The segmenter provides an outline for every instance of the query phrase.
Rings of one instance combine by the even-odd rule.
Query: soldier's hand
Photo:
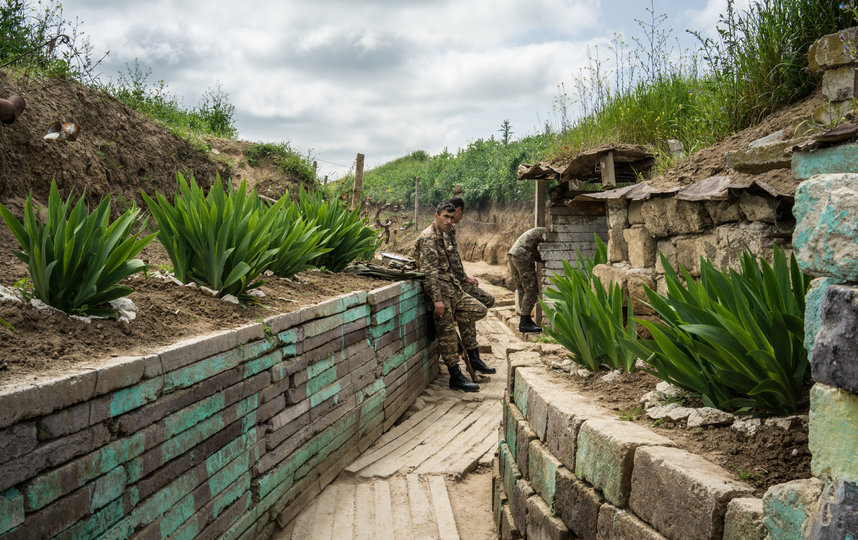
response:
[[[445,308],[445,306],[443,302],[434,302],[434,314],[438,316],[442,316],[444,312]]]
[[[465,282],[471,284],[475,286],[478,286],[479,284],[479,280],[473,277],[466,277],[465,280]]]

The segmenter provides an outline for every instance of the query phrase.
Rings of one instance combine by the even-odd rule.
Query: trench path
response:
[[[493,308],[488,316],[477,323],[481,356],[486,363],[497,369],[497,373],[482,381],[478,393],[466,393],[449,390],[447,370],[442,367],[441,374],[421,395],[399,423],[381,436],[377,442],[350,465],[286,528],[273,536],[273,540],[324,539],[468,539],[468,534],[460,534],[466,527],[456,521],[448,487],[479,467],[492,465],[498,442],[498,431],[502,416],[502,401],[507,379],[506,357],[508,345],[518,340],[507,327],[492,315]],[[487,508],[486,519],[490,521],[491,499],[472,501]]]

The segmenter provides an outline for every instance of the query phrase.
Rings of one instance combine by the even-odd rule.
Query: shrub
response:
[[[326,235],[323,247],[329,250],[312,261],[315,265],[333,272],[339,272],[355,260],[371,259],[382,240],[361,216],[358,209],[350,211],[338,201],[326,202],[320,193],[307,191],[301,188],[299,195],[299,208],[305,219]]]
[[[277,250],[269,270],[279,277],[289,278],[306,269],[313,267],[313,261],[330,251],[331,247],[324,247],[329,234],[319,230],[318,226],[302,217],[296,204],[290,203],[279,213],[272,235],[271,247]]]
[[[697,281],[681,268],[685,284],[662,255],[669,296],[664,297],[647,288],[646,295],[664,323],[640,321],[653,335],[654,341],[624,341],[624,345],[630,348],[653,366],[652,374],[664,380],[698,394],[707,406],[742,412],[758,409],[778,414],[793,413],[800,405],[803,384],[809,377],[807,353],[804,347],[804,299],[811,279],[801,273],[793,255],[788,263],[783,251],[775,246],[772,266],[761,258],[759,262],[746,248],[741,261],[741,272],[732,269],[719,272],[708,260],[701,260],[701,279]]]
[[[116,316],[116,310],[105,305],[110,301],[130,294],[134,289],[118,284],[122,279],[145,269],[145,263],[134,258],[156,235],[139,238],[133,231],[140,211],[134,206],[113,222],[109,222],[110,210],[110,197],[104,198],[92,214],[84,204],[83,194],[70,212],[71,194],[64,202],[60,197],[55,181],[51,182],[46,220],[42,221],[36,216],[31,193],[26,200],[23,222],[19,222],[6,207],[0,204],[0,214],[23,250],[12,252],[27,264],[36,297],[47,304],[70,314],[108,316]]]
[[[264,281],[255,281],[268,267],[274,259],[277,249],[270,247],[278,217],[286,202],[284,197],[271,207],[261,204],[255,191],[247,192],[243,181],[236,192],[229,184],[225,190],[218,176],[207,197],[191,176],[190,185],[182,175],[177,174],[178,189],[172,205],[161,193],[156,194],[157,202],[142,194],[158,226],[158,238],[172,261],[176,278],[185,283],[192,281],[219,291],[219,296],[230,294],[245,300],[249,299],[245,291],[260,286]]]
[[[635,368],[636,357],[630,349],[619,344],[619,337],[634,341],[637,335],[636,326],[633,319],[633,310],[629,301],[628,315],[624,314],[623,306],[625,294],[620,286],[613,283],[606,289],[599,278],[592,273],[593,266],[607,262],[605,244],[596,235],[597,249],[593,259],[585,258],[578,251],[578,260],[575,268],[568,262],[563,260],[564,274],[550,277],[555,288],[549,287],[545,293],[548,302],[540,301],[550,324],[543,330],[572,353],[571,359],[591,371],[596,371],[603,367],[631,371]],[[623,324],[626,316],[629,323]]]

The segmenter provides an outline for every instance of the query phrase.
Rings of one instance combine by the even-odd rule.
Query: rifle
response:
[[[457,334],[458,346],[458,350],[463,360],[467,370],[471,378],[474,383],[478,383],[477,377],[475,371],[472,366],[468,355],[462,344],[461,337]]]

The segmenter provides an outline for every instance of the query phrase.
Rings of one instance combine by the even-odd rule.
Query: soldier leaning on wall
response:
[[[536,262],[542,262],[538,248],[545,239],[546,227],[535,227],[523,233],[516,241],[508,252],[508,267],[516,286],[516,293],[519,299],[519,312],[520,316],[519,331],[523,333],[533,333],[542,332],[542,328],[533,321],[531,314],[539,295],[539,288],[538,277],[536,273]]]

